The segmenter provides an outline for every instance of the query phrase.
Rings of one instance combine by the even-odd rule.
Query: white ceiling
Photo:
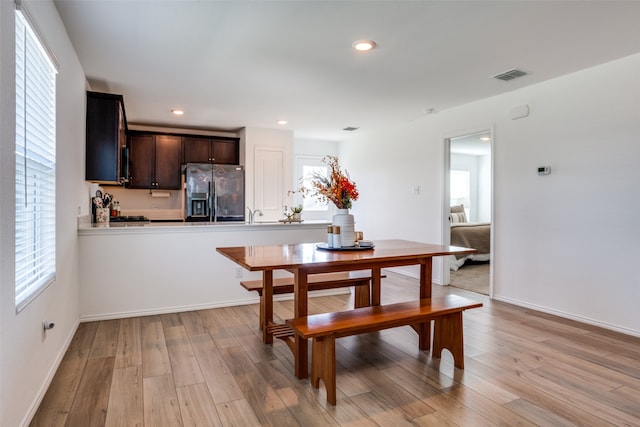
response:
[[[129,123],[212,129],[233,129],[244,127],[280,128],[275,121],[285,118],[297,138],[340,140],[347,134],[342,128],[351,126],[369,130],[419,120],[429,108],[437,112],[640,52],[640,2],[634,1],[299,1],[54,0],[93,90],[123,94]],[[510,82],[497,81],[490,76],[516,67],[531,74]],[[378,48],[366,54],[355,52],[350,45],[362,37],[376,40]],[[180,118],[169,114],[172,108],[183,108],[187,113]]]

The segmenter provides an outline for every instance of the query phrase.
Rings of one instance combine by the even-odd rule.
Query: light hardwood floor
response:
[[[485,307],[464,312],[465,371],[454,369],[449,353],[439,360],[417,349],[417,336],[409,326],[337,340],[337,407],[327,405],[323,385],[316,391],[307,381],[294,378],[292,356],[285,344],[276,340],[273,345],[262,345],[258,324],[259,306],[251,305],[81,324],[31,425],[36,426],[275,426],[491,426],[495,425],[512,426],[640,426],[640,339],[490,300],[483,296],[457,289],[434,286],[434,295],[451,292],[482,300]],[[383,283],[383,303],[408,300],[418,293],[417,281],[390,273]],[[352,306],[348,295],[311,298],[310,312],[338,311]],[[275,303],[276,320],[292,317],[291,300]]]

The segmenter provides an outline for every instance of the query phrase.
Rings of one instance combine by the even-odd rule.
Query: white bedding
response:
[[[450,265],[450,271],[457,271],[467,260],[480,261],[490,261],[490,254],[473,254],[462,257],[458,260],[455,255],[449,255]]]

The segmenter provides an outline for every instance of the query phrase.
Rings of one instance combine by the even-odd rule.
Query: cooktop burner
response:
[[[119,216],[115,217],[110,217],[110,222],[149,222],[149,218],[142,216]]]

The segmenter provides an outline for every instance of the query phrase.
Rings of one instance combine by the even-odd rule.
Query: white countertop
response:
[[[244,222],[132,222],[110,223],[92,223],[83,219],[78,219],[78,235],[134,233],[174,232],[229,231],[251,231],[285,227],[306,228],[314,228],[325,227],[330,224],[330,221],[322,220],[316,220],[304,221],[300,223],[288,223],[272,221],[266,222],[257,222],[253,224],[249,224]]]

